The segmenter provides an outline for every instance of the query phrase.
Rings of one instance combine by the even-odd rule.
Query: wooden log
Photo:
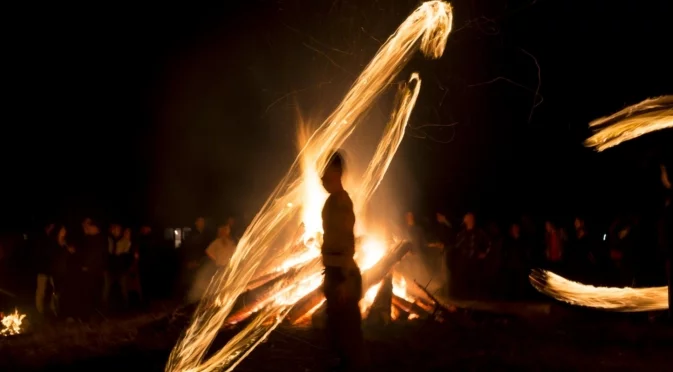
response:
[[[403,320],[408,319],[408,318],[410,314],[401,308],[397,306],[393,303],[391,307],[391,320],[394,321]]]
[[[427,317],[431,314],[428,311],[414,302],[414,303],[408,301],[398,296],[393,295],[392,302],[394,305],[402,309],[408,313],[414,313],[422,317]]]
[[[251,290],[246,291],[239,296],[234,306],[231,314],[227,319],[226,323],[237,323],[246,318],[277,295],[278,291],[286,280],[290,280],[293,276],[302,275],[302,270],[309,268],[313,265],[317,264],[318,260],[314,260],[301,266],[288,271]]]
[[[392,251],[371,268],[362,274],[363,280],[363,293],[372,286],[380,282],[391,270],[394,265],[398,262],[410,251],[412,244],[404,240],[396,246]],[[305,296],[296,303],[285,318],[292,324],[320,303],[324,297],[322,288],[318,288]]]
[[[391,322],[391,311],[393,292],[392,275],[388,274],[384,279],[380,288],[370,308],[366,317],[366,322],[372,324],[380,324],[385,325]]]

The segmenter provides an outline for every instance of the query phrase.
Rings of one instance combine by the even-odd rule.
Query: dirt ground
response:
[[[670,371],[673,348],[673,327],[647,323],[645,314],[613,314],[578,310],[559,305],[549,314],[524,318],[473,312],[461,312],[453,314],[441,324],[434,321],[418,320],[393,323],[387,326],[365,326],[367,345],[372,361],[371,371],[510,371],[566,371],[570,370],[615,371]],[[120,371],[126,370],[162,371],[171,348],[189,319],[189,314],[164,310],[86,325],[82,324],[61,324],[34,330],[27,334],[0,339],[0,371]],[[282,325],[236,369],[249,372],[278,371],[322,371],[331,359],[321,332],[305,327],[295,327]],[[228,332],[224,332],[215,345],[226,341]]]

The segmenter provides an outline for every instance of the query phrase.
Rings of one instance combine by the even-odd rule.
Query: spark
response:
[[[317,130],[309,136],[304,131],[303,146],[291,168],[245,231],[228,266],[213,278],[194,314],[192,322],[170,355],[166,371],[206,372],[225,369],[230,371],[277,327],[298,299],[321,284],[319,259],[306,264],[297,270],[292,279],[278,284],[283,287],[283,294],[263,306],[249,323],[221,349],[204,361],[205,354],[231,311],[236,300],[254,277],[274,271],[278,263],[290,257],[296,243],[285,236],[299,225],[299,219],[304,223],[304,241],[319,241],[322,235],[320,209],[327,196],[322,188],[319,178],[333,149],[340,147],[353,132],[359,119],[385,88],[389,86],[418,49],[428,58],[439,58],[443,53],[452,25],[452,7],[443,1],[430,1],[424,3],[410,15],[380,49],[355,82],[341,103]],[[420,79],[415,72],[398,93],[396,106],[370,164],[361,178],[349,181],[357,187],[346,187],[354,192],[353,199],[358,222],[364,208],[381,181],[403,137],[408,120],[420,90]],[[315,245],[306,246],[307,251],[317,253]],[[287,208],[288,203],[301,208]]]
[[[575,305],[605,309],[621,312],[636,312],[660,310],[668,309],[668,287],[634,288],[597,287],[572,281],[551,272],[543,270],[534,270],[530,276],[530,281],[537,290],[544,294],[559,300]]]
[[[593,147],[599,152],[618,145],[626,141],[634,139],[648,133],[664,129],[673,127],[673,95],[668,95],[655,98],[647,99],[637,104],[625,108],[609,116],[600,118],[591,122],[589,126],[595,130],[595,133],[584,142],[587,147]]]

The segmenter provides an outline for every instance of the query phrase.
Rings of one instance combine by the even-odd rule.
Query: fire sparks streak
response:
[[[452,10],[449,4],[439,1],[428,1],[414,11],[380,49],[355,82],[339,106],[311,136],[307,136],[303,147],[293,165],[244,233],[226,270],[214,277],[197,308],[192,323],[171,354],[166,371],[198,371],[231,370],[261,342],[282,320],[297,300],[322,284],[321,265],[312,263],[306,264],[319,255],[318,244],[321,238],[321,208],[327,196],[323,190],[319,178],[333,149],[339,148],[353,132],[359,119],[381,92],[391,84],[412,55],[419,49],[429,58],[439,58],[443,53],[452,25]],[[352,189],[356,215],[360,221],[364,207],[380,183],[400,143],[420,89],[420,80],[417,74],[412,74],[408,84],[403,85],[397,96],[397,104],[368,168]],[[246,289],[253,278],[278,271],[278,264],[292,259],[292,265],[305,264],[291,279],[278,284],[284,289],[283,294],[263,306],[243,330],[205,361],[204,357],[212,341],[230,313],[238,296]],[[297,242],[286,237],[295,231],[300,219],[304,226],[302,241],[305,248],[303,252],[296,253]],[[364,246],[355,259],[362,267],[371,266]],[[281,265],[284,272],[290,265]]]
[[[25,314],[19,314],[17,309],[13,314],[2,317],[1,322],[4,327],[0,332],[0,335],[6,336],[20,334],[21,332],[21,327],[23,320],[26,316]]]
[[[647,99],[639,103],[625,108],[615,114],[592,121],[589,126],[596,129],[595,134],[586,140],[585,145],[589,147],[595,147],[599,152],[618,145],[623,142],[633,139],[645,134],[655,131],[673,127],[673,95],[669,95],[656,98]]]
[[[576,282],[569,280],[551,272],[542,270],[535,270],[530,276],[531,283],[540,292],[562,301],[575,305],[605,309],[623,312],[635,312],[659,310],[664,310],[668,308],[668,287],[634,288],[597,287]]]
[[[636,312],[668,309],[668,287],[634,288],[624,288],[596,287],[571,281],[551,272],[535,270],[530,276],[531,283],[539,291],[556,299],[576,305],[626,312]],[[673,127],[673,96],[669,95],[656,98],[647,99],[640,103],[628,107],[612,115],[592,121],[589,125],[596,130],[594,135],[585,141],[586,146],[595,148],[599,152],[651,132]]]

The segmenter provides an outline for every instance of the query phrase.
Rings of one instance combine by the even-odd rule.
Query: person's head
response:
[[[132,232],[131,228],[125,228],[123,232],[123,238],[129,240],[131,240]]]
[[[473,230],[476,224],[476,220],[475,216],[472,212],[468,212],[464,217],[463,222],[467,230]]]
[[[122,227],[118,224],[111,224],[109,230],[111,236],[115,238],[117,238],[121,237],[122,231]]]
[[[408,226],[414,226],[415,224],[415,215],[412,213],[414,212],[407,211],[405,215],[405,220]]]
[[[88,235],[89,233],[89,229],[92,224],[92,219],[87,217],[83,219],[81,224],[83,233]]]
[[[65,226],[60,226],[56,233],[57,234],[56,237],[57,241],[61,244],[64,244],[67,232]]]
[[[510,226],[510,233],[511,237],[515,239],[519,239],[521,234],[521,228],[519,224],[515,223]]]
[[[55,224],[53,223],[49,223],[45,226],[44,230],[46,234],[47,235],[52,236],[50,235],[54,232],[55,226]]]
[[[218,231],[218,237],[221,238],[226,238],[230,237],[231,231],[231,226],[228,224],[226,223],[219,226]]]
[[[85,232],[86,235],[98,235],[100,232],[100,230],[97,224],[91,220],[89,218],[89,221],[86,227]]]
[[[231,228],[233,228],[235,224],[235,218],[230,216],[230,217],[227,218],[227,220],[226,224]]]
[[[342,179],[345,164],[342,155],[336,150],[331,156],[323,173],[322,178],[322,182],[323,186],[327,192],[331,194],[339,191],[343,190]]]
[[[436,221],[439,223],[446,223],[447,221],[447,217],[443,213],[437,212],[436,213]]]
[[[140,228],[140,234],[145,236],[150,235],[152,231],[150,226],[144,225]]]
[[[205,223],[206,225],[205,218],[203,217],[198,217],[195,221],[195,226],[198,232],[203,232],[205,229]]]
[[[576,217],[574,221],[574,224],[575,230],[583,230],[585,227],[585,222],[582,218],[578,217]]]
[[[553,222],[552,222],[548,220],[548,221],[545,222],[545,229],[547,233],[551,233],[555,231],[556,229],[556,227]]]

